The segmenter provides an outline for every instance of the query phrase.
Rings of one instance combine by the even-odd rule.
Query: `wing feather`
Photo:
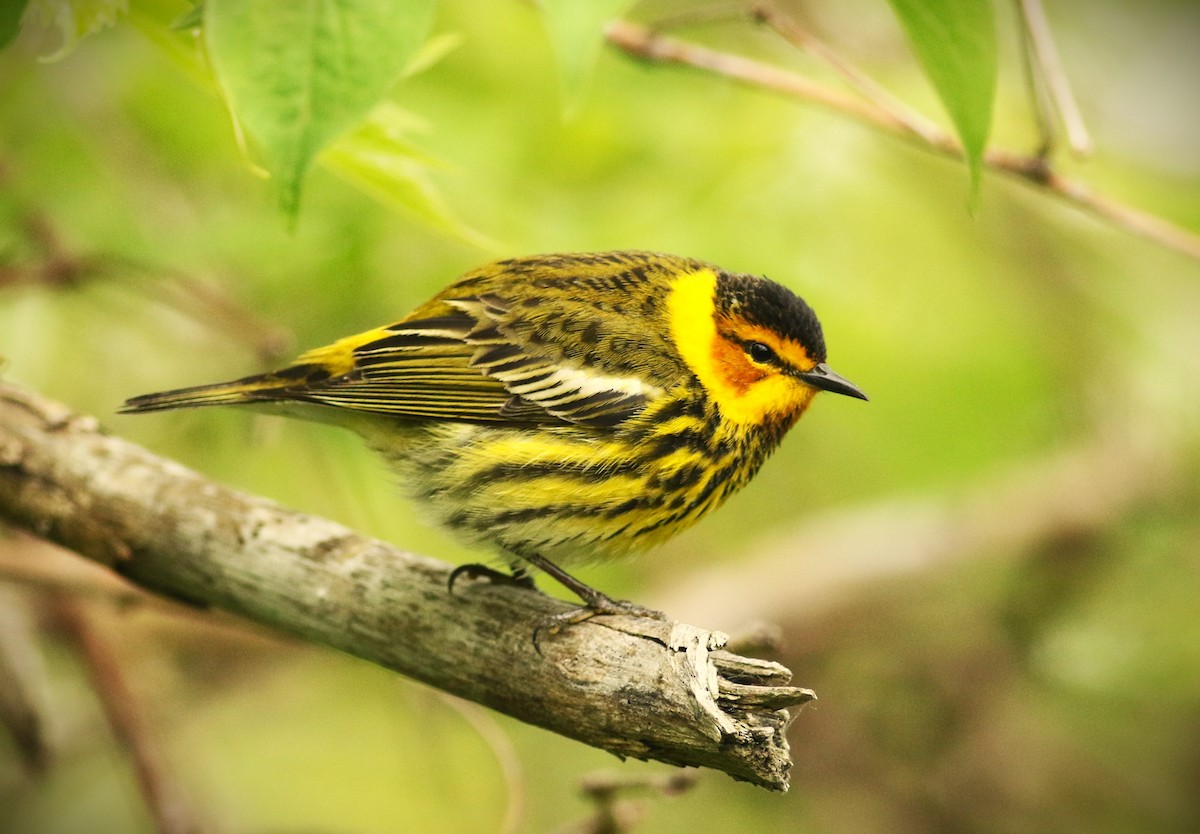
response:
[[[290,396],[333,406],[408,417],[470,421],[532,423],[564,423],[594,426],[613,426],[640,412],[648,401],[662,390],[634,376],[612,376],[564,359],[561,345],[554,348],[560,359],[547,356],[504,324],[512,319],[511,307],[500,295],[488,294],[446,300],[447,314],[400,322],[369,334],[370,338],[352,347],[353,364],[348,372],[289,391]]]

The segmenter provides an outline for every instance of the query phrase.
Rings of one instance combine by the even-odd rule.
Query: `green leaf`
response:
[[[623,16],[636,0],[541,0],[540,5],[548,31],[558,56],[562,71],[563,84],[568,108],[573,108],[581,101],[604,39],[604,27],[607,22]]]
[[[388,91],[428,33],[436,0],[205,0],[204,33],[214,71],[236,121],[254,138],[265,165],[276,180],[282,210],[293,221],[298,209],[302,179],[316,154],[337,136],[359,123]]]
[[[29,0],[6,0],[0,3],[0,48],[5,47],[15,39],[20,29],[20,23]]]
[[[963,145],[970,173],[972,201],[977,193],[983,155],[990,131],[998,70],[997,47],[994,17],[991,0],[889,0],[919,60],[947,110]]]
[[[429,169],[445,165],[418,149],[407,139],[407,135],[426,128],[418,117],[386,101],[373,111],[369,120],[352,132],[341,137],[321,154],[321,163],[382,201],[403,209],[431,228],[488,251],[500,251],[499,244],[466,224],[457,217],[428,175]]]

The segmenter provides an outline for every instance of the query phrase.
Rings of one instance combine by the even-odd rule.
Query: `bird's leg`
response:
[[[566,627],[580,623],[599,615],[625,615],[660,620],[666,620],[664,613],[624,600],[615,600],[579,580],[543,557],[533,554],[522,554],[522,558],[557,581],[585,602],[583,607],[549,617],[535,629],[533,637],[537,646],[541,632],[554,634]]]

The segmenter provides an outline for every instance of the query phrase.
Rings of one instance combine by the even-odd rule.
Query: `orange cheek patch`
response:
[[[712,343],[712,362],[722,382],[741,395],[745,394],[752,384],[764,378],[767,374],[750,362],[742,346],[731,341],[719,333]]]

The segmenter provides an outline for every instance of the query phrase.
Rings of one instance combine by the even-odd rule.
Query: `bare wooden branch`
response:
[[[447,590],[448,565],[363,537],[338,524],[222,487],[183,467],[102,432],[95,421],[6,383],[0,383],[0,517],[107,565],[144,588],[202,606],[220,608],[390,668],[435,687],[617,755],[713,768],[772,790],[787,790],[790,759],[784,732],[790,718],[785,708],[812,700],[811,691],[786,685],[791,673],[778,664],[721,653],[726,636],[684,624],[625,617],[601,617],[542,638],[540,655],[530,639],[536,625],[568,605],[527,589],[487,583],[460,583],[452,596]]]
[[[628,54],[651,61],[684,65],[705,70],[742,83],[813,103],[910,142],[915,146],[954,159],[965,159],[961,142],[952,134],[926,121],[911,122],[903,110],[881,108],[876,102],[831,89],[808,78],[768,64],[656,33],[648,28],[626,21],[614,21],[605,29],[608,41]],[[1095,193],[1082,183],[1054,172],[1046,159],[989,146],[982,161],[987,168],[1022,180],[1123,230],[1200,260],[1200,236],[1158,217]]]

